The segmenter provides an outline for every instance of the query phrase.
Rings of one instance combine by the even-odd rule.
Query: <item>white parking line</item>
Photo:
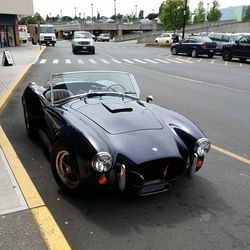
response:
[[[159,59],[154,59],[154,60],[164,63],[169,64],[170,62]]]
[[[203,60],[201,59],[199,59],[198,62],[199,63]]]
[[[145,58],[144,60],[152,63],[156,64],[159,63],[152,60],[148,59]]]
[[[109,64],[109,62],[104,59],[101,59],[99,60],[105,64]]]
[[[59,60],[57,59],[53,59],[53,64],[58,64]]]
[[[188,63],[192,64],[194,62],[189,61],[179,58],[177,58],[177,60]]]
[[[138,59],[133,59],[134,61],[144,64],[145,64],[147,63]]]
[[[42,59],[40,62],[40,64],[45,64],[47,60],[48,59]]]
[[[131,61],[126,59],[122,59],[126,62],[132,64],[133,64],[135,63]]]
[[[123,63],[115,59],[110,59],[114,62],[120,64],[121,64]]]
[[[65,59],[66,64],[71,64],[71,60],[69,59]]]
[[[81,59],[77,59],[78,63],[80,64],[84,64],[83,60]]]
[[[166,60],[179,64],[182,64],[182,62],[177,61],[170,59],[167,58]]]
[[[97,64],[97,62],[93,59],[89,59],[89,61],[93,64]]]

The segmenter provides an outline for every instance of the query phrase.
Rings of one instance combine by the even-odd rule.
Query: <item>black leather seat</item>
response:
[[[73,95],[71,91],[64,89],[53,89],[54,102],[55,101],[56,101],[67,98]],[[47,99],[49,101],[51,101],[52,92],[51,90],[45,93],[46,100]]]

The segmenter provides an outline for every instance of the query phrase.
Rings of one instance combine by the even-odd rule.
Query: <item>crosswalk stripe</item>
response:
[[[179,58],[177,58],[177,60],[188,63],[194,63],[190,61],[189,61]]]
[[[135,63],[131,61],[126,59],[122,59],[126,62],[132,64],[133,64]]]
[[[147,63],[138,59],[133,59],[134,61],[144,64],[145,64]]]
[[[110,59],[113,61],[119,64],[123,63],[115,59]]]
[[[78,63],[80,64],[84,64],[83,60],[81,59],[77,59]]]
[[[45,64],[47,60],[45,59],[41,59],[40,62],[40,64]]]
[[[159,59],[154,59],[156,60],[163,63],[169,64],[170,62]]]
[[[166,60],[170,61],[171,62],[177,63],[178,64],[182,64],[182,62],[177,61],[167,58]]]
[[[144,59],[144,60],[152,63],[156,64],[159,63],[152,60],[148,59]]]
[[[93,59],[89,59],[89,61],[93,64],[97,64],[97,62]]]
[[[100,59],[100,61],[106,64],[109,64],[109,62],[104,59]]]
[[[69,59],[65,59],[66,64],[71,64],[71,60]]]
[[[53,64],[58,64],[59,60],[57,59],[53,59]]]

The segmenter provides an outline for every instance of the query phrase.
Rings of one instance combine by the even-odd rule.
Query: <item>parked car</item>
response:
[[[240,37],[240,39],[235,41],[235,43],[231,43],[223,45],[222,50],[222,57],[224,61],[231,61],[233,57],[234,58],[239,58],[241,62],[243,62],[250,58],[250,35],[244,35]]]
[[[172,43],[173,41],[173,34],[171,33],[163,33],[163,34],[156,38],[155,37],[155,42],[157,43],[161,43],[165,44],[166,43]]]
[[[216,42],[214,42],[210,39],[208,37],[198,36],[190,36],[177,43],[172,44],[172,45],[170,49],[172,54],[176,55],[180,53],[184,53],[189,55],[193,57],[197,57],[200,55],[208,55],[209,59],[213,57],[216,51]]]
[[[132,190],[137,192],[141,195],[147,195],[167,191],[173,182],[185,174],[191,176],[203,166],[204,159],[210,147],[210,143],[202,131],[192,122],[180,114],[152,103],[153,98],[149,95],[146,102],[139,99],[140,91],[133,75],[125,72],[111,71],[84,71],[57,74],[50,76],[50,81],[43,84],[30,83],[25,89],[22,96],[22,104],[27,132],[29,136],[42,135],[47,140],[46,147],[50,151],[52,172],[56,181],[63,191],[70,194],[75,194],[90,187],[110,187],[121,191]]]
[[[103,42],[107,41],[108,43],[110,40],[110,35],[108,34],[101,34],[97,37],[97,41]]]
[[[223,45],[226,44],[230,42],[230,39],[233,34],[231,33],[213,33],[213,32],[208,35],[208,36],[212,41],[216,42],[217,45],[216,50],[216,54],[221,54],[221,50]]]
[[[72,41],[71,40],[72,46],[72,52],[75,54],[79,52],[87,52],[93,54],[95,54],[95,45],[93,40],[92,37],[91,33],[87,31],[77,31],[73,33],[75,34],[74,35]]]

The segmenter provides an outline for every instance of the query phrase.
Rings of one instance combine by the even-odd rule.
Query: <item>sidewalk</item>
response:
[[[54,219],[47,208],[29,177],[3,130],[0,123],[0,250],[39,249],[58,249],[62,250],[70,248]],[[30,70],[32,66],[38,59],[46,47],[41,47],[37,45],[32,45],[29,41],[27,44],[23,44],[19,47],[0,48],[0,54],[3,58],[3,50],[9,50],[14,60],[14,66],[4,66],[0,65],[0,113],[3,111],[8,102],[18,85],[20,85]]]

